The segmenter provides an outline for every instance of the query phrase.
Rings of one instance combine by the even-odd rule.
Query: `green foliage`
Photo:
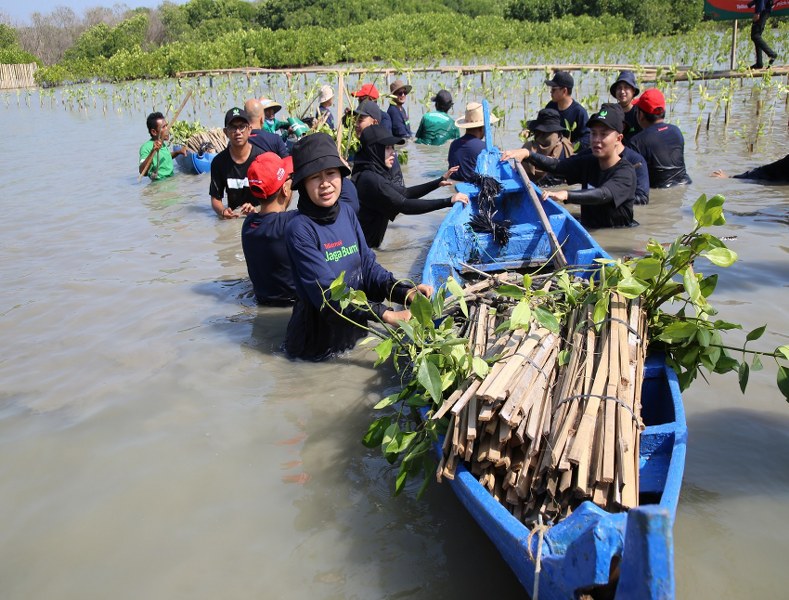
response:
[[[35,63],[41,66],[42,62],[34,55],[21,49],[17,46],[9,46],[11,47],[0,48],[0,64],[24,64]]]
[[[510,18],[528,21],[545,21],[571,15],[587,15],[597,17],[604,15],[615,15],[624,17],[635,24],[635,33],[666,34],[677,31],[688,31],[700,23],[703,15],[703,0],[516,0],[512,0],[505,9],[505,15]]]
[[[83,59],[110,58],[120,51],[128,51],[136,47],[142,47],[147,33],[149,19],[147,13],[138,13],[123,21],[113,28],[103,23],[97,24],[83,32],[72,47],[64,55],[65,61]]]
[[[170,130],[172,141],[177,144],[182,144],[195,134],[207,131],[207,128],[201,125],[199,121],[190,122],[185,120],[179,120],[171,125]]]
[[[0,23],[0,48],[5,49],[12,46],[16,46],[18,43],[17,33],[15,29],[8,25],[4,23]]]

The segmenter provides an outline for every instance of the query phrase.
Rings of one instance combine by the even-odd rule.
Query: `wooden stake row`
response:
[[[615,293],[611,296],[608,314],[602,323],[593,323],[593,306],[579,306],[567,317],[560,336],[534,323],[528,331],[521,329],[495,336],[493,332],[508,316],[509,307],[498,304],[493,308],[479,299],[489,297],[487,289],[508,280],[499,276],[466,287],[466,298],[472,299],[466,332],[473,355],[495,360],[484,380],[473,377],[445,401],[433,418],[451,416],[437,477],[453,479],[458,465],[462,460],[493,496],[521,520],[529,525],[542,515],[544,520],[555,522],[569,515],[580,502],[587,499],[612,512],[637,506],[640,429],[640,397],[646,348],[646,320],[637,300],[629,301]],[[559,366],[559,354],[570,357]]]

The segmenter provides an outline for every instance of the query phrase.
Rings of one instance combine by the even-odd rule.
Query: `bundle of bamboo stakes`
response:
[[[212,128],[212,129],[194,134],[184,143],[185,147],[192,152],[198,153],[203,145],[209,142],[213,148],[210,152],[218,153],[227,147],[227,138],[222,128]]]
[[[569,515],[583,500],[589,500],[612,513],[637,506],[640,430],[640,397],[646,346],[646,318],[637,299],[629,301],[616,293],[612,294],[607,318],[601,323],[593,324],[592,305],[581,305],[568,315],[560,336],[533,323],[528,331],[521,329],[496,337],[495,328],[508,317],[507,308],[489,288],[508,279],[499,276],[465,288],[465,297],[471,301],[466,331],[474,355],[489,359],[500,356],[483,381],[473,376],[446,400],[432,418],[451,416],[436,477],[453,479],[458,464],[464,460],[473,475],[517,518],[527,524],[535,523],[541,514],[544,521],[555,523]],[[560,366],[559,353],[570,358]]]

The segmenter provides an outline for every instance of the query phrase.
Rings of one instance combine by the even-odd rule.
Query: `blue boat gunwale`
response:
[[[588,501],[583,502],[572,515],[548,530],[544,535],[543,558],[543,579],[554,580],[554,589],[541,583],[540,598],[562,598],[584,587],[607,584],[614,562],[620,562],[617,597],[673,598],[673,541],[672,532],[684,469],[687,428],[677,376],[660,355],[652,354],[645,365],[644,385],[658,382],[655,389],[662,394],[659,398],[642,397],[642,406],[652,402],[671,403],[657,412],[669,415],[665,422],[647,425],[642,432],[641,452],[654,442],[661,455],[641,455],[640,473],[651,473],[650,485],[662,485],[657,503],[644,504],[625,513],[608,513]],[[536,553],[537,539],[534,535],[529,543],[529,529],[519,521],[483,487],[461,463],[450,486],[497,547],[525,588],[530,589],[534,582],[534,565],[528,560],[529,552]],[[457,189],[468,194],[472,200],[467,207],[456,203],[440,226],[426,258],[422,280],[437,288],[450,275],[461,281],[460,257],[451,255],[450,246],[460,248],[461,240],[453,239],[466,232],[469,218],[476,209],[477,186],[459,183]],[[564,252],[571,264],[592,266],[594,258],[611,258],[570,213],[552,200],[543,204],[552,226],[557,225],[559,241],[573,244],[572,252]],[[493,164],[498,158],[498,150],[478,162],[478,172],[495,169],[497,178],[503,182],[502,191],[496,201],[496,207],[503,212],[507,202],[529,203],[523,183],[516,181],[512,168],[506,163]],[[578,568],[579,552],[573,546],[577,540],[589,538],[589,531],[605,539],[608,546],[584,568]],[[550,252],[546,234],[543,230],[538,245],[548,257]],[[657,473],[645,472],[660,461]],[[650,489],[645,498],[653,499],[656,493]],[[534,232],[543,228],[536,222]]]

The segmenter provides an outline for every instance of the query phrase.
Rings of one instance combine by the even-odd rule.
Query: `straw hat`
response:
[[[282,105],[275,101],[265,97],[261,97],[260,101],[264,111],[270,108],[275,108],[275,114],[282,109]]]
[[[484,126],[484,116],[482,104],[478,102],[471,102],[466,105],[464,117],[456,120],[455,125],[460,128],[474,128]],[[490,125],[495,123],[500,119],[491,113],[490,118]]]
[[[323,85],[320,87],[319,98],[319,103],[323,103],[333,98],[334,96],[333,88],[328,85]]]

